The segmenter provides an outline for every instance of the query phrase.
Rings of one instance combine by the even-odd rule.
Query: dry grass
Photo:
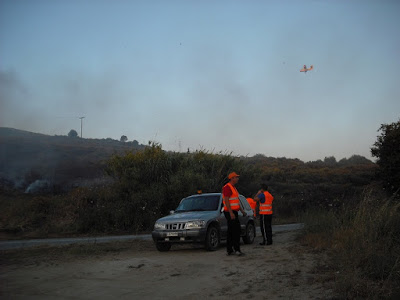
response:
[[[306,223],[305,232],[302,238],[303,243],[319,251],[325,250],[333,253],[329,266],[336,270],[336,290],[340,298],[351,299],[367,298],[372,299],[385,299],[400,296],[400,203],[392,199],[384,199],[372,196],[369,192],[357,206],[335,211],[315,211],[305,216],[304,221]]]

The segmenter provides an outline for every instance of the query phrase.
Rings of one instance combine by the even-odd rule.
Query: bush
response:
[[[68,134],[68,137],[74,138],[78,137],[78,134],[76,130],[71,129]]]
[[[77,216],[77,230],[82,233],[91,232],[132,232],[136,233],[151,230],[156,219],[166,214],[172,209],[176,208],[182,198],[195,193],[200,189],[204,192],[215,192],[220,190],[229,171],[234,170],[246,172],[238,159],[229,155],[217,155],[202,151],[198,151],[189,154],[175,153],[168,153],[162,150],[161,145],[153,143],[149,147],[137,152],[129,152],[124,155],[115,155],[107,162],[106,173],[114,179],[114,183],[107,188],[94,190],[84,189],[77,190],[73,196],[77,202],[78,211]]]
[[[21,234],[29,234],[33,233],[34,236],[38,236],[45,237],[52,233],[58,233],[67,231],[72,228],[68,225],[73,223],[74,218],[70,218],[69,213],[71,210],[65,206],[68,202],[65,197],[44,195],[40,196],[33,196],[26,194],[13,193],[8,195],[2,195],[0,199],[0,205],[2,213],[0,216],[0,230],[6,233]]]

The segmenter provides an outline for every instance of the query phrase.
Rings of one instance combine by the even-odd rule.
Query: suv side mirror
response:
[[[170,210],[170,214],[174,214],[175,211],[174,210]]]

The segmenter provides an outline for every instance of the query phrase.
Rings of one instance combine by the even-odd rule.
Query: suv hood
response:
[[[175,213],[161,218],[156,221],[159,222],[166,223],[177,222],[184,222],[196,220],[204,220],[206,221],[213,218],[217,216],[219,216],[219,211],[193,211],[189,212]]]

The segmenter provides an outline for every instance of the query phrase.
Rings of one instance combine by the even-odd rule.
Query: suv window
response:
[[[248,202],[244,197],[245,196],[240,195],[239,197],[242,207],[246,210],[251,210],[251,208]]]
[[[219,199],[220,201],[220,197],[219,195],[207,196],[200,195],[192,196],[183,199],[177,208],[175,212],[197,211],[213,211],[218,209]]]

